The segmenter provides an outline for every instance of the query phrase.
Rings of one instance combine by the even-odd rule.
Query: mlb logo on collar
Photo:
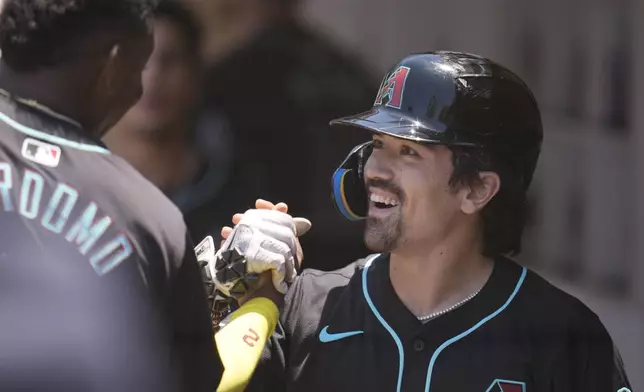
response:
[[[61,147],[54,145],[30,138],[26,138],[23,143],[21,152],[23,157],[29,160],[42,165],[52,167],[57,167],[60,161],[61,153]]]

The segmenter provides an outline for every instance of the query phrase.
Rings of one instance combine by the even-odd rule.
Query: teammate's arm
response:
[[[217,392],[243,391],[246,387],[255,372],[268,340],[274,334],[279,318],[279,305],[282,301],[281,296],[272,286],[270,273],[266,273],[260,277],[259,288],[255,292],[252,298],[248,298],[239,309],[226,318],[224,327],[217,332],[215,336],[216,348],[224,366],[224,370]],[[267,356],[263,355],[265,362]]]
[[[279,319],[270,319],[277,322],[268,340],[262,343],[262,349],[258,359],[254,354],[249,358],[243,358],[243,362],[230,369],[242,369],[245,365],[246,369],[242,371],[241,375],[248,378],[237,377],[235,381],[241,381],[245,392],[269,392],[286,390],[286,384],[287,366],[289,354],[288,347],[289,334],[285,326],[293,324],[292,319],[296,318],[299,311],[300,301],[298,300],[302,297],[300,280],[296,279],[283,299],[280,293],[276,291],[272,285],[261,288],[254,293],[254,298],[245,303],[235,313],[242,311],[242,315],[253,312],[252,308],[256,301],[283,304],[278,308],[277,304],[268,306],[265,310],[272,309],[272,315],[278,315],[274,312],[279,311]],[[238,391],[242,389],[225,389],[226,381],[227,376],[223,376],[218,392]],[[235,325],[231,322],[217,334],[222,334],[226,329]],[[233,381],[235,374],[231,371],[229,380]],[[234,345],[228,342],[230,350],[234,349]],[[223,359],[226,354],[220,350],[220,354]],[[268,319],[272,317],[269,313],[265,313]],[[237,343],[237,350],[241,344]],[[260,326],[265,324],[261,321]]]
[[[185,391],[204,391],[211,392],[215,390],[222,372],[222,364],[213,349],[214,342],[211,321],[209,315],[207,300],[193,246],[187,234],[183,261],[172,284],[170,296],[170,316],[173,329],[174,357],[180,360],[179,367],[182,385]]]

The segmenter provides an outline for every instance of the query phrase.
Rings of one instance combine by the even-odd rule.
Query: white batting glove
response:
[[[215,260],[223,252],[232,249],[237,249],[244,257],[246,261],[246,274],[258,275],[267,271],[271,271],[273,284],[280,293],[285,294],[289,284],[293,282],[297,274],[298,251],[297,236],[303,234],[310,229],[311,224],[308,220],[301,218],[294,218],[287,214],[274,210],[252,209],[245,212],[241,220],[235,227],[220,250],[215,254]],[[210,273],[218,290],[226,295],[230,295],[230,290],[234,287],[234,282],[222,282],[217,279],[217,264],[209,263]]]

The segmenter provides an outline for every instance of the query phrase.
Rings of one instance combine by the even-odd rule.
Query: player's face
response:
[[[366,225],[365,238],[366,245],[372,250],[378,252],[393,251],[407,247],[422,246],[430,241],[437,241],[454,222],[460,211],[461,203],[458,193],[453,191],[449,183],[453,170],[452,153],[447,147],[438,145],[424,145],[388,136],[374,135],[373,140],[373,151],[365,165],[365,174],[369,200],[369,211]]]
[[[154,24],[154,50],[142,74],[143,94],[140,100],[127,115],[142,128],[154,130],[179,124],[185,121],[196,100],[197,92],[196,66],[194,56],[190,54],[179,26],[166,19],[157,19]]]

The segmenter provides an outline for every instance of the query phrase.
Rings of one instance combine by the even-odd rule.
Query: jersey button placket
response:
[[[420,352],[424,351],[425,347],[426,346],[424,341],[421,339],[418,338],[414,340],[412,345],[415,352]]]

